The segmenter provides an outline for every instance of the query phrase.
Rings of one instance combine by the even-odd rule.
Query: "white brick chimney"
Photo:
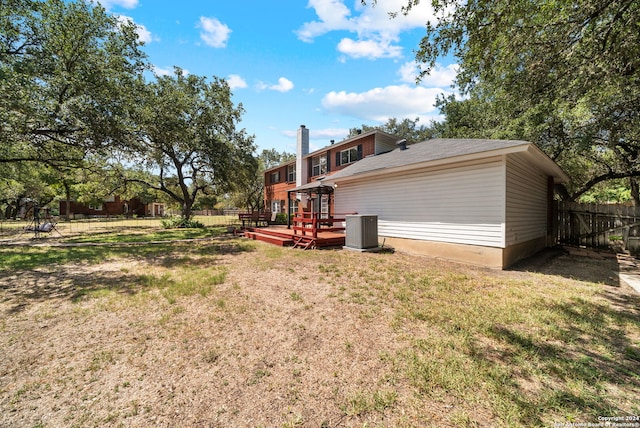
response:
[[[308,162],[304,157],[309,154],[309,130],[303,125],[301,125],[297,132],[297,142],[296,165],[296,188],[308,182]]]

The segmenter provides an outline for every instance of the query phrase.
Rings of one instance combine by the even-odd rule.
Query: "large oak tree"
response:
[[[640,30],[640,2],[632,0],[470,0],[463,2],[455,0],[431,0],[438,20],[428,24],[426,34],[419,46],[416,58],[424,67],[424,73],[430,72],[441,57],[453,54],[461,67],[456,84],[467,96],[464,100],[442,99],[439,104],[447,118],[440,130],[443,135],[453,137],[472,136],[527,139],[536,143],[567,170],[573,180],[564,198],[575,199],[602,182],[624,178],[628,179],[636,199],[640,203],[636,178],[640,176]],[[420,0],[408,0],[404,12],[408,12]]]
[[[134,24],[122,22],[99,6],[85,0],[71,2],[60,0],[5,0],[0,3],[0,91],[3,95],[0,99],[0,138],[1,142],[0,159],[2,163],[25,161],[64,165],[83,161],[88,153],[105,152],[125,145],[130,134],[129,107],[134,101],[135,86],[140,84],[146,64]]]
[[[202,192],[223,192],[233,184],[238,185],[256,168],[253,156],[253,138],[235,127],[244,110],[233,105],[228,85],[216,77],[211,84],[201,77],[183,75],[179,69],[173,77],[158,77],[147,83],[143,74],[149,68],[133,23],[125,22],[108,13],[99,4],[86,0],[5,0],[0,3],[0,96],[0,179],[4,183],[20,180],[15,171],[51,169],[58,172],[67,199],[74,193],[78,200],[101,197],[115,191],[122,195],[131,193],[131,183],[144,183],[166,194],[181,205],[185,216],[189,218],[195,197]],[[148,168],[132,172],[131,165]],[[152,180],[150,172],[159,175]]]
[[[256,160],[253,155],[254,150],[253,137],[238,127],[243,111],[242,105],[235,106],[231,99],[230,87],[225,80],[215,77],[208,81],[205,77],[185,74],[177,67],[173,76],[159,76],[155,81],[148,83],[141,93],[141,103],[135,113],[138,128],[136,145],[132,146],[129,152],[133,159],[143,162],[147,168],[157,173],[157,179],[144,181],[151,187],[168,195],[181,206],[183,218],[190,219],[193,204],[200,193],[215,195],[229,191],[246,182],[257,168]]]

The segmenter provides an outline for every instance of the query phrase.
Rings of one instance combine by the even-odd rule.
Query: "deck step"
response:
[[[293,239],[273,235],[265,234],[253,231],[249,232],[250,231],[245,231],[245,236],[248,238],[265,242],[281,246],[290,246],[294,243]]]
[[[345,238],[343,234],[329,233],[320,233],[318,237],[314,238],[309,234],[304,235],[294,234],[295,231],[287,229],[269,228],[251,228],[243,228],[245,237],[250,239],[259,240],[281,246],[292,246],[295,248],[302,248],[306,249],[313,248],[319,248],[337,246],[344,246],[345,242]]]

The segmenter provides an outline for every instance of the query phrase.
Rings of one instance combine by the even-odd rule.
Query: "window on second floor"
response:
[[[277,172],[272,172],[270,178],[270,183],[276,183],[280,182],[280,171],[275,171]]]
[[[312,176],[317,176],[328,173],[327,172],[327,159],[326,155],[322,155],[320,156],[316,156],[312,158]]]
[[[292,182],[296,181],[296,166],[294,165],[289,165],[287,169],[287,180],[288,182]]]
[[[336,166],[345,165],[354,162],[362,158],[362,145],[358,145],[341,151],[336,153]]]
[[[341,151],[340,153],[341,159],[340,164],[342,165],[347,164],[353,162],[357,160],[357,147],[352,147],[352,148],[345,150]]]

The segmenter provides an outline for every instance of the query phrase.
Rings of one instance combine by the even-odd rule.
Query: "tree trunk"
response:
[[[554,189],[555,193],[559,196],[562,201],[567,201],[572,202],[573,200],[567,189],[564,184],[555,184]]]
[[[630,188],[632,201],[634,206],[640,206],[640,186],[639,186],[637,178],[633,177],[629,177],[630,184]]]
[[[66,200],[65,207],[65,221],[70,222],[71,218],[70,213],[71,215],[70,204],[70,192],[71,194],[70,185],[66,182],[64,182],[65,196]]]
[[[191,211],[192,204],[186,201],[183,204],[182,211],[182,215],[185,220],[190,220],[191,216]]]

